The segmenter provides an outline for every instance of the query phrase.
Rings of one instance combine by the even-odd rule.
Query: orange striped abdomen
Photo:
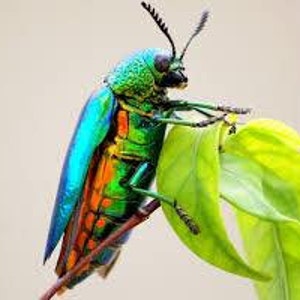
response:
[[[97,246],[101,240],[105,239],[108,235],[130,217],[137,209],[143,200],[140,196],[131,192],[124,184],[134,173],[140,162],[134,160],[132,161],[122,158],[121,152],[123,139],[127,138],[128,126],[127,112],[121,110],[116,117],[117,121],[116,135],[111,142],[107,140],[106,144],[95,153],[86,179],[82,198],[69,224],[65,234],[62,249],[56,270],[59,276],[61,276],[75,265],[79,259],[87,254]],[[101,253],[93,264],[85,268],[86,276],[97,266],[107,264],[116,250],[117,244]]]

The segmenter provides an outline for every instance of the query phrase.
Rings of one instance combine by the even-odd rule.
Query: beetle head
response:
[[[189,46],[192,41],[200,32],[203,29],[208,18],[208,13],[206,10],[202,15],[200,21],[197,26],[194,32],[189,39],[186,44],[179,56],[176,55],[176,48],[174,42],[169,33],[167,27],[158,14],[154,8],[149,4],[142,2],[141,4],[145,10],[147,10],[155,22],[168,39],[171,45],[171,53],[159,52],[155,53],[154,61],[150,63],[150,67],[154,68],[154,72],[157,85],[163,88],[184,88],[187,86],[188,78],[184,74],[183,58]],[[147,62],[147,56],[146,59]]]

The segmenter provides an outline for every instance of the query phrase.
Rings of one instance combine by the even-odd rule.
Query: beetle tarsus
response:
[[[176,212],[179,217],[193,234],[196,235],[197,235],[200,233],[200,229],[198,225],[195,222],[182,207],[177,204],[177,201],[175,201],[174,204],[174,208]]]
[[[227,106],[222,105],[218,105],[217,108],[217,110],[224,112],[230,113],[241,114],[248,114],[252,111],[251,110],[250,108],[242,108]]]

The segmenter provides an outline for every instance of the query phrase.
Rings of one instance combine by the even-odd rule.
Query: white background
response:
[[[0,190],[0,299],[36,299],[54,280],[55,255],[46,266],[42,266],[42,258],[51,214],[63,158],[79,112],[90,92],[101,83],[104,75],[123,57],[136,49],[155,46],[169,47],[167,40],[159,31],[152,20],[141,8],[138,1],[64,0],[40,1],[34,0],[10,1],[0,0],[0,101],[1,105]],[[256,117],[260,116],[280,119],[297,128],[299,115],[300,35],[299,0],[245,0],[179,1],[166,0],[162,1],[151,1],[163,15],[179,50],[183,46],[193,29],[202,10],[209,9],[212,13],[205,31],[196,39],[186,55],[186,68],[190,81],[187,90],[175,94],[187,98],[211,99],[215,102],[226,98],[230,104],[254,108]],[[233,299],[254,300],[255,296],[250,282],[218,270],[199,260],[181,244],[168,226],[162,214],[158,211],[149,221],[138,228],[125,248],[119,263],[105,282],[93,275],[74,290],[65,294],[62,299],[170,299],[174,300],[191,299]],[[236,240],[232,216],[226,213],[230,228]]]

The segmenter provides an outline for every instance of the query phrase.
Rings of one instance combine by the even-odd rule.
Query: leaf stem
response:
[[[79,271],[88,264],[107,247],[120,238],[124,234],[133,228],[146,220],[154,211],[160,207],[160,202],[156,200],[153,200],[140,209],[129,219],[120,227],[99,244],[96,248],[83,258],[69,271],[55,282],[40,298],[40,300],[48,300],[52,298],[59,290],[71,281],[78,271]]]

